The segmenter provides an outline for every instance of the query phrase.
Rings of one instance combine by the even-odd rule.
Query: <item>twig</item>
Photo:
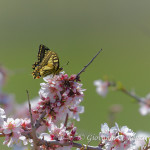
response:
[[[68,118],[68,114],[67,112],[65,121],[64,126],[67,127]]]
[[[34,128],[35,126],[36,130],[38,128],[41,126],[41,122],[45,116],[46,114],[46,109],[41,115],[39,118],[39,119],[36,120]]]
[[[89,63],[85,66],[84,67],[77,75],[76,78],[77,81],[79,81],[80,74],[85,71],[85,70],[93,61],[98,55],[102,50],[103,49],[100,49],[97,54],[93,57]]]
[[[38,150],[37,142],[36,131],[34,127],[33,119],[32,114],[30,101],[29,94],[28,90],[26,90],[28,98],[29,110],[31,122],[32,128],[32,133],[34,146],[34,150]]]
[[[118,90],[133,98],[137,101],[139,102],[137,103],[142,103],[150,107],[150,104],[145,101],[142,101],[144,100],[140,97],[129,91],[125,88],[123,86],[116,89],[118,89]],[[109,86],[117,87],[116,86],[118,85],[114,82],[109,82]]]
[[[121,88],[121,91],[130,96],[131,97],[132,97],[138,101],[139,102],[141,102],[142,101],[140,97],[139,97],[134,94],[133,94],[125,89],[126,88]]]
[[[144,101],[139,97],[134,94],[133,94],[125,89],[126,88],[121,88],[120,90],[129,96],[133,98],[139,102],[140,103],[142,103],[149,106],[150,108],[150,104],[149,104]]]

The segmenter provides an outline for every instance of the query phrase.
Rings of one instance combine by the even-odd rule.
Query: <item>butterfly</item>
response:
[[[48,48],[45,46],[41,44],[39,47],[38,57],[38,61],[33,64],[32,67],[33,70],[32,75],[34,79],[38,79],[38,78],[47,76],[48,75],[52,74],[54,75],[59,74],[59,72],[63,69],[59,67],[59,59],[56,53],[52,51]]]

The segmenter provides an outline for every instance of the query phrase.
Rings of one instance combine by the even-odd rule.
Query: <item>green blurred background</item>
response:
[[[79,72],[97,52],[102,47],[103,51],[81,76],[82,82],[85,89],[87,89],[82,105],[85,105],[85,113],[80,115],[81,121],[75,123],[80,132],[94,135],[97,135],[100,130],[100,125],[105,122],[109,122],[109,110],[112,105],[119,104],[122,106],[122,111],[117,114],[115,121],[121,126],[126,125],[135,131],[141,130],[150,132],[150,116],[141,116],[139,113],[139,106],[137,103],[133,102],[131,98],[119,92],[110,92],[106,98],[102,98],[96,93],[96,89],[93,84],[94,80],[100,79],[104,76],[107,76],[112,79],[121,81],[129,90],[135,89],[135,91],[139,96],[143,97],[150,92],[150,0],[125,0],[127,1],[117,0],[113,1],[109,0],[101,1],[103,0],[53,0],[37,0],[27,1],[14,0],[10,1],[6,0],[0,2],[0,63],[15,73],[10,77],[3,91],[15,94],[17,102],[20,103],[25,102],[27,98],[26,89],[29,90],[31,98],[38,96],[38,92],[40,88],[39,84],[44,81],[42,79],[34,80],[31,75],[32,70],[31,67],[33,63],[37,60],[37,54],[39,45],[44,44],[59,55],[61,65],[64,65],[69,60],[69,65],[64,67],[65,72],[70,75]],[[97,141],[90,144],[96,145]],[[86,145],[87,140],[83,141]]]

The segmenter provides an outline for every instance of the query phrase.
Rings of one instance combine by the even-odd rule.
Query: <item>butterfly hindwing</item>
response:
[[[53,53],[52,58],[53,66],[55,70],[58,70],[59,68],[59,59],[56,53]]]

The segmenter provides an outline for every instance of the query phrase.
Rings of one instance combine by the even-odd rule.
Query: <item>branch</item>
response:
[[[97,54],[93,57],[89,63],[85,66],[84,67],[77,75],[76,78],[77,81],[79,81],[80,75],[81,73],[85,71],[85,70],[94,60],[102,50],[103,49],[100,49]]]
[[[26,90],[28,98],[29,110],[31,122],[32,128],[32,133],[34,146],[34,150],[38,150],[37,142],[36,131],[34,127],[33,119],[32,114],[30,101],[29,94],[28,90]]]
[[[68,117],[69,117],[67,112],[65,121],[64,126],[67,127]]]
[[[121,87],[119,84],[119,88],[116,89],[118,90],[133,98],[140,103],[142,103],[150,107],[150,104],[145,101],[142,101],[144,100],[140,97],[129,91],[124,87],[123,87],[121,83]],[[114,82],[109,82],[109,86],[117,87],[117,84]]]
[[[129,96],[135,99],[139,102],[143,101],[141,99],[141,98],[132,93],[128,91],[124,88],[120,88],[122,89],[120,90]]]
[[[36,120],[34,128],[35,126],[36,130],[38,128],[41,126],[41,122],[45,116],[46,114],[46,109],[41,115],[39,118],[39,119]]]
[[[139,102],[144,104],[150,106],[150,104],[149,104],[144,101],[139,97],[125,89],[126,88],[121,88],[120,90],[129,96],[133,98]]]
[[[93,146],[82,144],[71,142],[64,142],[64,143],[60,141],[55,140],[47,141],[43,139],[36,139],[37,143],[37,146],[42,146],[43,145],[49,147],[54,146],[52,145],[67,146],[71,146],[77,148],[84,148],[84,150],[104,150],[100,147],[102,146]],[[21,134],[27,138],[31,138],[32,140],[32,135],[30,134],[33,134],[29,131],[30,132],[24,132]]]
[[[54,145],[65,146],[71,146],[77,148],[84,148],[84,150],[103,150],[101,146],[93,146],[82,144],[71,142],[64,142],[64,143],[60,141],[55,140],[47,141],[43,139],[37,139],[37,146],[42,146],[43,145],[49,147],[50,147]],[[31,132],[23,132],[22,135],[23,135],[27,138],[31,138],[32,140]]]
[[[70,146],[78,148],[84,148],[85,149],[86,148],[88,150],[102,150],[102,148],[98,146],[88,146],[90,145],[86,146],[88,145],[84,145],[77,143],[67,142],[63,143],[59,141],[54,140],[50,141],[40,140],[39,138],[38,145],[38,146],[45,145],[49,147],[51,147],[53,145],[66,146]]]

